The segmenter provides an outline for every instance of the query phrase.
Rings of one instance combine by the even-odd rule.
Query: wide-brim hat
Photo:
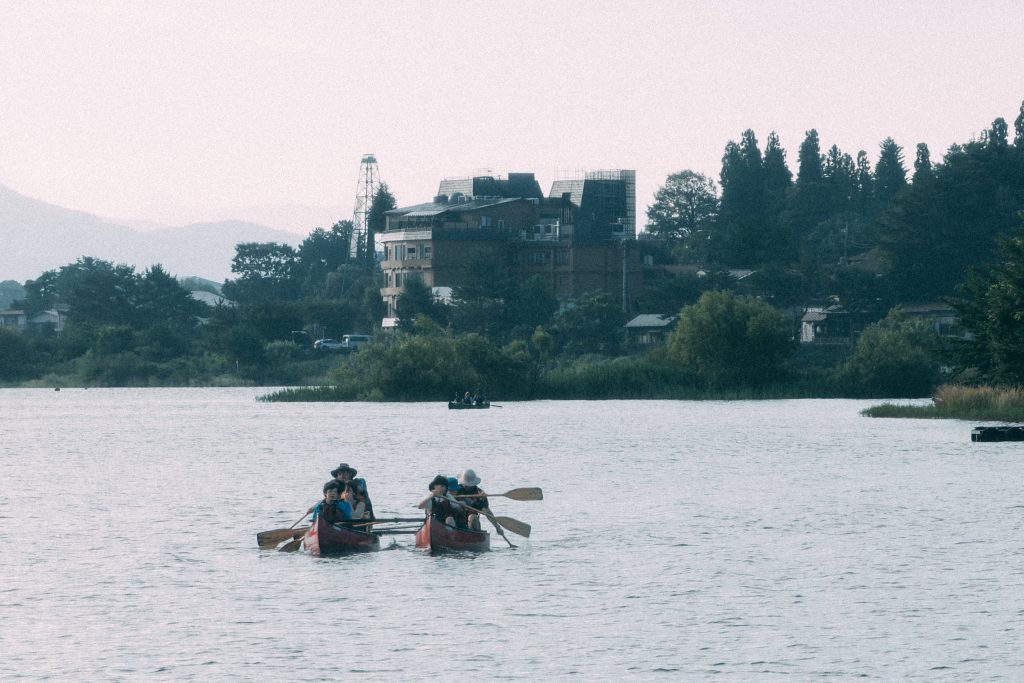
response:
[[[463,486],[475,486],[479,484],[481,480],[472,469],[467,469],[459,476],[459,484]]]
[[[350,473],[353,478],[357,474],[357,470],[351,467],[345,463],[341,463],[338,467],[331,471],[331,476],[336,478],[340,472],[346,471]]]

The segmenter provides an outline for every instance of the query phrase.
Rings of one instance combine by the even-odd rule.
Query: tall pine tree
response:
[[[875,198],[884,209],[907,185],[907,172],[903,164],[904,160],[902,149],[891,137],[887,137],[880,145],[880,154],[875,171]]]

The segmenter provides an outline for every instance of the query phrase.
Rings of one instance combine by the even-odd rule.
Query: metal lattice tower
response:
[[[360,252],[365,249],[368,233],[368,226],[367,221],[373,200],[379,188],[380,182],[377,160],[373,154],[365,154],[361,160],[359,176],[357,186],[353,217],[353,231],[350,246],[350,257],[355,258],[365,255]]]

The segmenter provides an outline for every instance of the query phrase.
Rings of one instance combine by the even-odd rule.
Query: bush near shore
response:
[[[954,419],[982,421],[1024,422],[1024,387],[1016,386],[983,386],[943,385],[937,389],[931,405],[916,406],[885,403],[865,410],[862,414],[871,417]]]

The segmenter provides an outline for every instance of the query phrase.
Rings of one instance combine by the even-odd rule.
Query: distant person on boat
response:
[[[449,526],[459,526],[459,522],[464,516],[461,511],[465,507],[448,492],[448,478],[442,475],[437,475],[428,486],[431,494],[418,503],[417,507],[426,511],[428,515]]]
[[[466,391],[463,398],[462,402],[466,405],[472,405],[473,401],[472,397],[469,391]]]
[[[469,528],[477,531],[481,530],[479,515],[490,513],[488,499],[483,490],[478,487],[482,480],[473,469],[466,469],[458,479],[459,488],[457,495],[461,497],[460,504],[464,506],[462,512],[466,517],[465,524]],[[483,513],[484,509],[488,512]]]
[[[352,520],[352,508],[348,502],[340,499],[342,486],[335,478],[324,484],[323,489],[324,499],[312,507],[312,519],[314,523],[321,514],[326,522],[333,524],[343,524]]]

